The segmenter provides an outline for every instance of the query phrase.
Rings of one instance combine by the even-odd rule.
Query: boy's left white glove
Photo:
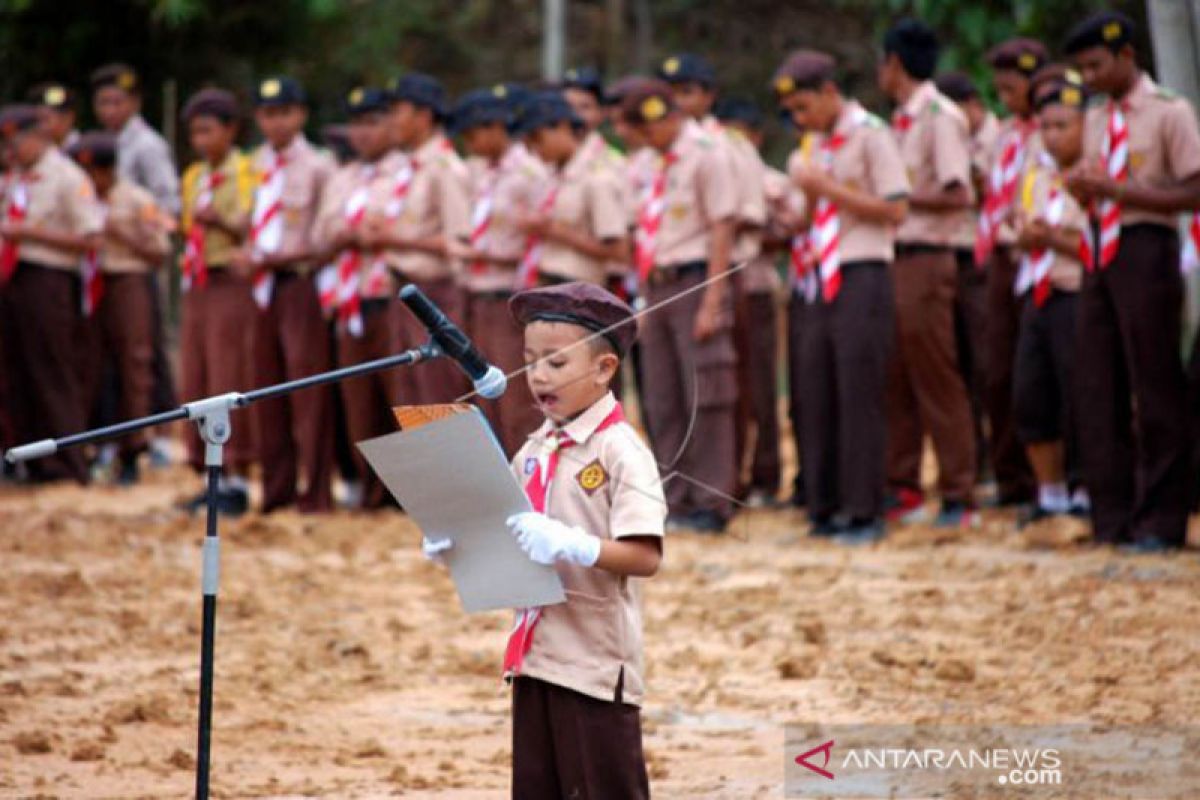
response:
[[[565,561],[586,567],[594,566],[600,554],[601,540],[588,534],[580,528],[570,526],[538,512],[524,512],[507,518],[506,524],[530,559],[540,564],[551,565],[558,561]]]

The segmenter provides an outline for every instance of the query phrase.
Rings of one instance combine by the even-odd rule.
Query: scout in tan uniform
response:
[[[648,308],[673,300],[644,318],[642,336],[645,412],[657,456],[680,476],[670,481],[666,490],[674,523],[705,532],[721,532],[733,513],[732,499],[738,481],[735,454],[736,354],[732,338],[732,288],[728,273],[738,206],[729,159],[714,139],[675,107],[668,84],[658,82],[641,85],[623,99],[624,117],[660,156],[648,187],[642,193],[635,236],[635,263]]]
[[[257,181],[249,238],[233,263],[238,273],[251,280],[257,309],[253,338],[254,386],[265,386],[328,371],[333,358],[313,276],[317,253],[311,236],[322,193],[335,167],[331,159],[309,143],[302,132],[307,119],[306,98],[301,84],[288,77],[267,78],[255,88],[256,122],[266,141],[252,155]],[[256,404],[263,483],[263,512],[294,504],[304,513],[332,510],[331,482],[333,461],[332,388],[318,387]]]
[[[251,281],[232,269],[237,254],[248,232],[253,201],[254,177],[250,161],[235,148],[238,108],[232,93],[219,89],[205,89],[193,96],[185,106],[182,115],[193,150],[202,158],[184,171],[182,227],[186,241],[181,261],[181,288],[184,293],[180,337],[181,390],[186,401],[252,387],[255,378],[251,359],[256,309],[251,291]],[[252,416],[244,418],[225,449],[225,473],[219,491],[219,509],[224,513],[241,514],[249,507],[246,475],[258,452]],[[189,461],[196,470],[203,466],[204,447],[195,429],[189,429]],[[203,506],[205,495],[202,491],[190,504],[194,510]]]
[[[65,152],[78,142],[80,135],[76,128],[77,120],[76,104],[77,99],[74,91],[60,83],[50,82],[36,85],[28,93],[28,101],[39,106],[43,127],[47,134],[57,146]]]
[[[1077,301],[1084,270],[1079,258],[1079,243],[1087,224],[1086,214],[1066,189],[1064,175],[1080,161],[1083,144],[1084,96],[1082,84],[1062,69],[1041,69],[1031,82],[1030,96],[1040,122],[1039,130],[1044,150],[1034,157],[1023,174],[1014,219],[1021,256],[1016,288],[1024,304],[1017,346],[1014,379],[1014,420],[1037,481],[1037,502],[1021,521],[1026,524],[1073,511],[1087,513],[1083,495],[1071,496],[1070,468],[1078,463],[1079,443],[1076,431],[1075,363],[1079,344],[1076,320]]]
[[[887,399],[888,449],[888,486],[892,494],[890,517],[901,520],[913,519],[923,511],[920,469],[924,435],[930,433],[937,458],[942,508],[935,523],[941,526],[972,526],[978,522],[973,495],[976,461],[969,399],[958,367],[953,315],[958,272],[953,253],[954,236],[970,213],[972,201],[968,128],[963,112],[937,91],[931,79],[940,49],[935,35],[924,23],[907,18],[894,25],[884,37],[884,60],[879,69],[879,87],[899,105],[892,123],[910,179],[909,213],[897,231],[896,256],[892,268],[895,289],[897,337],[889,370]]]
[[[95,363],[113,363],[118,391],[115,423],[150,415],[153,386],[153,303],[146,274],[160,268],[169,250],[170,218],[161,210],[147,190],[119,177],[116,172],[117,138],[109,133],[93,132],[80,137],[69,152],[87,173],[95,188],[105,221],[102,246],[96,253],[102,284],[98,305],[94,310]],[[120,469],[117,482],[128,486],[138,481],[137,457],[145,448],[145,433],[139,430],[120,441]]]
[[[856,101],[845,99],[834,82],[835,62],[827,54],[799,50],[784,63],[776,79],[790,79],[793,88],[781,98],[799,127],[822,135],[815,162],[791,175],[805,194],[810,223],[809,238],[818,291],[805,319],[801,348],[803,444],[808,508],[815,534],[834,535],[847,542],[869,541],[883,536],[886,431],[884,401],[888,360],[895,323],[891,279],[888,270],[893,258],[893,229],[905,219],[909,187],[900,154],[884,122],[866,112]]]
[[[979,223],[977,201],[969,217],[965,218],[954,241],[954,249],[958,272],[958,282],[955,303],[955,334],[959,366],[969,394],[975,433],[978,479],[982,484],[991,473],[989,449],[985,432],[987,379],[986,362],[987,336],[987,273],[976,266],[974,253]],[[935,82],[939,91],[955,102],[967,117],[971,140],[972,181],[977,200],[984,194],[990,157],[1000,131],[1000,122],[983,101],[976,86],[965,73],[951,72],[940,75]]]
[[[6,183],[0,215],[0,286],[5,314],[3,336],[6,379],[14,431],[23,440],[59,437],[84,429],[86,420],[82,357],[86,354],[78,338],[82,332],[80,270],[81,257],[98,246],[104,223],[91,184],[82,170],[56,147],[41,128],[36,106],[9,106],[0,111],[0,134],[11,161],[12,173]],[[29,477],[36,481],[71,479],[84,483],[88,476],[82,451],[69,449],[29,464]]]
[[[786,196],[790,188],[787,176],[761,164],[766,226],[743,235],[757,241],[745,254],[756,251],[739,275],[745,324],[738,327],[739,377],[742,386],[741,395],[746,413],[742,421],[742,444],[737,455],[747,479],[743,481],[748,506],[773,506],[779,491],[780,471],[777,375],[778,353],[777,331],[779,296],[782,288],[778,268],[780,254],[788,251],[790,231],[780,233],[778,211],[787,201]],[[757,151],[763,144],[762,115],[753,102],[740,98],[724,98],[714,106],[714,114],[732,138],[747,142]],[[742,181],[752,180],[757,168],[738,175]]]
[[[1022,37],[1003,42],[987,54],[993,73],[993,87],[1010,115],[1002,121],[999,135],[989,155],[975,249],[975,265],[985,270],[987,278],[987,316],[986,395],[992,467],[997,485],[997,501],[1002,505],[1025,504],[1033,498],[1033,477],[1013,421],[1012,405],[1016,339],[1022,309],[1013,289],[1020,257],[1012,251],[1015,238],[1011,223],[1020,175],[1042,150],[1029,93],[1031,76],[1048,61],[1045,47],[1039,42]]]
[[[556,92],[537,95],[527,111],[524,126],[531,149],[550,167],[551,174],[543,190],[543,199],[536,211],[522,220],[522,227],[532,240],[531,247],[536,253],[527,253],[542,284],[583,281],[605,286],[609,263],[627,260],[626,213],[622,198],[621,177],[607,162],[588,152],[581,123],[569,104]]]
[[[442,84],[429,76],[411,72],[398,79],[392,87],[390,121],[394,145],[403,150],[385,166],[392,193],[381,209],[371,209],[362,231],[367,245],[380,250],[389,267],[405,282],[413,282],[456,323],[464,324],[465,298],[457,277],[462,266],[448,254],[448,243],[469,236],[471,210],[467,169],[442,130],[448,111]],[[407,401],[425,404],[451,401],[468,391],[467,380],[452,360],[441,359],[401,373]],[[413,347],[426,342],[429,333],[405,308],[401,313],[404,346]]]
[[[547,419],[512,461],[513,473],[526,490],[534,510],[508,519],[510,529],[532,561],[554,566],[566,589],[567,603],[520,611],[505,654],[504,673],[513,683],[513,797],[522,799],[578,797],[635,799],[650,797],[642,746],[639,709],[645,697],[641,614],[641,579],[654,576],[661,561],[666,507],[655,458],[626,418],[608,386],[637,334],[630,307],[593,284],[571,283],[524,292],[512,298],[513,315],[524,325],[528,383]],[[433,556],[453,543],[425,541],[424,552]]]
[[[1136,549],[1151,551],[1183,546],[1190,489],[1186,387],[1180,355],[1182,289],[1177,214],[1200,208],[1200,142],[1195,109],[1185,100],[1155,84],[1137,65],[1131,21],[1122,15],[1105,11],[1084,21],[1069,33],[1064,49],[1073,58],[1089,89],[1107,96],[1088,107],[1082,163],[1068,176],[1068,188],[1091,214],[1090,256],[1079,301],[1081,348],[1078,370],[1081,396],[1086,397],[1079,416],[1085,482],[1091,497],[1095,535],[1102,542],[1133,541]]]
[[[363,241],[363,225],[371,203],[381,210],[390,187],[381,165],[387,160],[391,138],[388,117],[389,97],[384,89],[360,86],[347,94],[346,109],[349,117],[348,138],[358,158],[337,171],[324,190],[313,236],[315,246],[323,253],[319,263],[332,264],[333,285],[329,290],[329,304],[336,317],[336,359],[338,366],[348,366],[401,353],[400,315],[405,312],[396,296],[398,283],[374,250]],[[402,401],[401,370],[387,370],[339,383],[349,441],[353,443],[396,430],[390,408]],[[355,447],[351,452],[362,487],[360,505],[372,510],[387,505],[389,495]]]
[[[516,289],[518,266],[525,254],[527,237],[519,225],[526,215],[533,214],[545,190],[546,172],[544,165],[509,135],[511,115],[504,86],[474,91],[461,98],[454,111],[454,126],[472,158],[467,162],[471,173],[472,222],[470,234],[459,245],[455,253],[465,266],[464,281],[467,292],[467,318],[471,339],[486,349],[488,359],[509,375],[523,366],[523,333],[510,315],[507,304]],[[510,458],[542,420],[525,381],[513,381],[499,400],[482,400],[480,404]]]

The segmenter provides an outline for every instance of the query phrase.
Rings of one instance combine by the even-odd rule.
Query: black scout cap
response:
[[[973,81],[966,73],[958,71],[942,73],[936,78],[935,83],[938,90],[947,97],[957,103],[979,98],[979,92]]]
[[[439,119],[445,119],[448,113],[446,94],[444,87],[436,78],[422,73],[408,73],[396,79],[390,87],[392,103],[408,102],[416,106],[431,109]]]
[[[44,82],[31,87],[27,94],[28,102],[48,108],[59,110],[70,110],[74,107],[76,98],[73,90],[63,84],[55,82]]]
[[[602,101],[604,97],[604,87],[600,74],[595,68],[586,66],[568,69],[564,74],[561,84],[563,88],[572,88],[582,90],[593,94],[597,99]]]
[[[1001,43],[988,52],[987,61],[994,70],[1008,70],[1020,72],[1028,78],[1048,62],[1048,52],[1043,44],[1033,39],[1018,37]]]
[[[39,126],[40,120],[37,107],[32,105],[22,104],[16,104],[0,107],[0,136],[7,138],[21,132],[35,129]]]
[[[521,326],[537,321],[562,322],[578,325],[596,333],[602,332],[604,337],[623,358],[637,338],[637,328],[633,310],[624,302],[608,291],[594,284],[582,282],[572,282],[563,284],[523,291],[513,296],[509,303],[511,314]]]
[[[254,102],[257,107],[270,106],[299,105],[305,105],[307,101],[306,94],[301,84],[295,79],[285,76],[275,76],[263,80],[255,87]]]
[[[658,77],[671,83],[696,83],[709,88],[713,87],[716,81],[715,70],[709,61],[700,55],[689,53],[680,53],[671,56],[664,60],[658,71]]]
[[[1063,51],[1069,56],[1094,47],[1103,47],[1115,51],[1132,42],[1136,27],[1130,18],[1118,12],[1103,11],[1090,16],[1069,31],[1063,45]]]
[[[578,129],[582,127],[582,122],[570,105],[558,91],[540,92],[532,98],[522,115],[522,130],[526,133],[531,133],[542,128],[552,127],[562,122],[569,122],[574,128]]]
[[[382,112],[387,110],[390,104],[390,97],[388,92],[378,87],[361,86],[353,89],[346,95],[346,111],[348,116],[352,118],[375,112]]]
[[[137,72],[131,67],[122,63],[113,63],[96,69],[90,76],[90,82],[93,90],[114,86],[128,92],[138,92],[140,88],[140,82]]]
[[[835,60],[829,55],[819,51],[802,49],[793,51],[776,70],[772,82],[772,86],[777,98],[781,99],[798,90],[814,90],[819,88],[825,83],[834,79],[836,66]]]
[[[103,168],[111,168],[115,166],[117,153],[117,139],[115,135],[104,131],[90,131],[81,135],[77,141],[69,148],[69,154],[82,166],[91,166]]]
[[[510,116],[509,105],[503,95],[498,95],[494,89],[478,89],[463,95],[457,102],[452,113],[453,129],[459,133],[478,127],[498,123],[507,124]]]
[[[232,93],[226,90],[217,88],[206,88],[193,95],[184,106],[182,113],[182,119],[186,122],[198,116],[205,116],[214,117],[227,123],[236,119],[238,115],[238,102]]]
[[[676,109],[669,85],[661,81],[652,80],[637,85],[622,98],[621,105],[621,113],[625,121],[633,125],[639,125],[660,120],[672,113]]]

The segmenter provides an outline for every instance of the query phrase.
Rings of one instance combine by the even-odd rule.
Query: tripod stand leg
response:
[[[207,800],[209,792],[211,725],[213,685],[216,605],[219,577],[219,549],[217,497],[221,472],[221,466],[207,466],[207,524],[203,550],[202,599],[202,638],[201,647],[196,795],[197,800]]]

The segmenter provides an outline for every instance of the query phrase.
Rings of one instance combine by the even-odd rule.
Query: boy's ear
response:
[[[598,358],[598,365],[603,374],[606,376],[606,382],[615,376],[620,367],[620,360],[618,356],[611,352],[604,352]]]

